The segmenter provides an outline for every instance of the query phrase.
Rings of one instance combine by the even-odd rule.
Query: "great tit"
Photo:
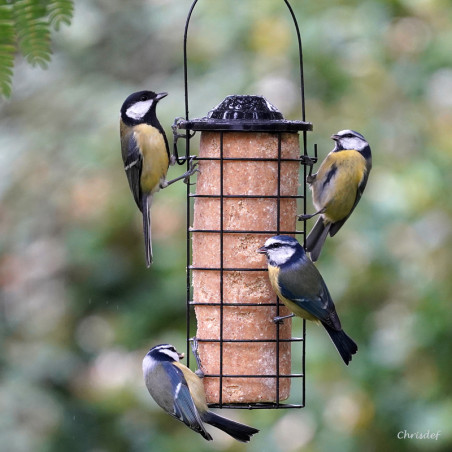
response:
[[[269,238],[263,247],[259,248],[258,252],[267,256],[269,279],[274,290],[279,298],[293,313],[288,316],[275,317],[275,322],[296,315],[323,325],[333,342],[346,365],[351,361],[352,355],[356,353],[358,348],[356,344],[342,329],[341,324],[332,299],[322,276],[306,254],[303,248],[296,239],[284,235],[280,235]]]
[[[197,170],[190,160],[190,169],[181,176],[168,182],[165,178],[170,164],[175,164],[170,155],[168,143],[164,130],[156,117],[156,107],[159,101],[168,95],[165,93],[157,93],[150,91],[139,91],[128,96],[120,109],[120,137],[123,162],[129,185],[136,203],[142,213],[146,263],[148,268],[152,262],[151,223],[150,210],[152,199],[154,193],[181,179],[187,180]]]
[[[336,234],[351,214],[359,201],[367,183],[372,164],[371,150],[369,144],[361,134],[352,130],[343,130],[331,136],[335,143],[335,147],[327,156],[321,164],[317,173],[306,177],[312,191],[313,204],[317,210],[313,215],[300,215],[298,220],[305,220],[320,215],[317,221],[307,237],[305,247],[314,263],[318,258],[328,233],[331,237]]]
[[[201,379],[187,367],[178,361],[183,358],[185,354],[179,354],[173,346],[168,344],[161,344],[150,349],[143,360],[143,372],[145,383],[150,394],[157,404],[169,414],[185,424],[190,428],[201,435],[207,440],[212,440],[211,435],[206,431],[204,423],[209,424],[223,431],[239,441],[244,442],[249,442],[252,435],[256,434],[259,430],[233,421],[218,415],[208,410],[204,388]]]

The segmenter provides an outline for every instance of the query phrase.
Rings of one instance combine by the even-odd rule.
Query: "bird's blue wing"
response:
[[[187,425],[192,429],[200,433],[205,432],[201,419],[189,390],[188,385],[182,371],[171,363],[167,362],[162,363],[171,382],[172,388],[172,392],[174,395],[174,411],[172,414]]]
[[[142,155],[139,149],[133,133],[132,132],[124,145],[128,147],[124,153],[123,151],[124,167],[130,187],[136,203],[140,210],[142,210],[142,193],[140,185],[141,173],[142,173],[143,159]]]
[[[341,329],[340,322],[336,312],[335,307],[325,283],[317,269],[311,262],[305,262],[303,266],[285,269],[282,268],[279,273],[279,283],[281,295],[322,322],[335,329]]]

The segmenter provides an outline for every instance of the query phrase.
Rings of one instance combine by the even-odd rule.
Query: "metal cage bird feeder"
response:
[[[305,323],[303,319],[302,337],[292,337],[291,319],[281,324],[272,322],[274,317],[288,313],[271,289],[264,260],[256,251],[270,236],[281,234],[305,237],[306,223],[302,221],[300,230],[296,226],[297,208],[306,212],[306,177],[308,164],[314,161],[307,154],[307,131],[312,130],[312,124],[306,121],[301,37],[294,11],[287,0],[283,0],[292,17],[298,42],[300,78],[301,120],[288,122],[273,105],[260,96],[229,96],[202,119],[190,119],[187,60],[187,42],[190,19],[198,0],[192,3],[186,21],[184,39],[185,118],[176,118],[174,125],[174,151],[178,164],[184,164],[195,158],[200,170],[196,184],[187,185],[187,281],[187,361],[189,366],[190,348],[195,338],[209,406],[220,408],[302,408],[305,403]],[[293,379],[300,382],[301,394],[298,403],[283,403],[289,396]],[[197,132],[201,133],[199,154],[190,157],[190,141]],[[292,346],[299,348],[300,368],[294,371],[292,367]],[[176,142],[185,137],[185,156],[179,157]],[[193,313],[197,321],[197,332],[193,334]]]

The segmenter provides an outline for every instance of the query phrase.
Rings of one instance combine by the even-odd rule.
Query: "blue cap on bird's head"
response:
[[[304,249],[295,238],[285,235],[280,235],[269,238],[266,242],[264,246],[258,249],[257,252],[261,254],[265,254],[269,260],[269,263],[273,265],[282,265],[289,262],[293,256],[301,258],[305,255]]]
[[[283,246],[287,246],[297,248],[299,247],[302,248],[298,241],[294,238],[286,235],[277,235],[279,236],[274,236],[270,238],[266,241],[264,246],[256,251],[262,254],[267,254],[268,249],[274,249],[279,248]]]

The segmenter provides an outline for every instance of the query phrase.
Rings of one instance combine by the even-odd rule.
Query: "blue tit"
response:
[[[259,430],[233,421],[218,415],[208,410],[204,388],[202,381],[197,375],[179,361],[185,354],[179,354],[173,346],[168,344],[163,344],[152,347],[143,360],[143,372],[145,383],[150,394],[157,404],[170,415],[183,422],[190,428],[201,435],[207,440],[212,440],[211,435],[206,431],[204,423],[209,424],[223,431],[239,441],[244,442],[249,442],[252,435],[256,434]]]
[[[151,221],[150,209],[153,194],[159,190],[181,179],[187,180],[196,170],[190,161],[190,169],[181,176],[170,181],[165,180],[169,166],[175,162],[170,155],[167,138],[163,129],[156,116],[156,107],[159,101],[167,96],[167,92],[157,94],[151,91],[141,91],[131,94],[124,102],[120,111],[120,134],[121,148],[124,167],[131,191],[138,207],[142,213],[146,264],[148,268],[152,262]]]
[[[341,324],[332,299],[323,278],[315,266],[306,254],[302,246],[292,237],[280,235],[268,239],[263,247],[259,248],[258,252],[267,256],[269,277],[273,289],[279,298],[294,314],[287,316],[274,318],[275,322],[295,315],[322,325],[326,330],[346,365],[351,361],[352,355],[356,353],[358,348],[356,344],[342,329]]]
[[[317,173],[306,177],[312,191],[313,204],[317,211],[311,215],[299,215],[299,220],[305,220],[317,215],[321,215],[307,237],[305,247],[314,263],[318,258],[328,233],[331,237],[336,234],[351,214],[359,201],[366,186],[372,163],[371,150],[369,144],[361,134],[352,130],[342,130],[330,137],[335,141],[335,147],[327,156],[321,164]]]

